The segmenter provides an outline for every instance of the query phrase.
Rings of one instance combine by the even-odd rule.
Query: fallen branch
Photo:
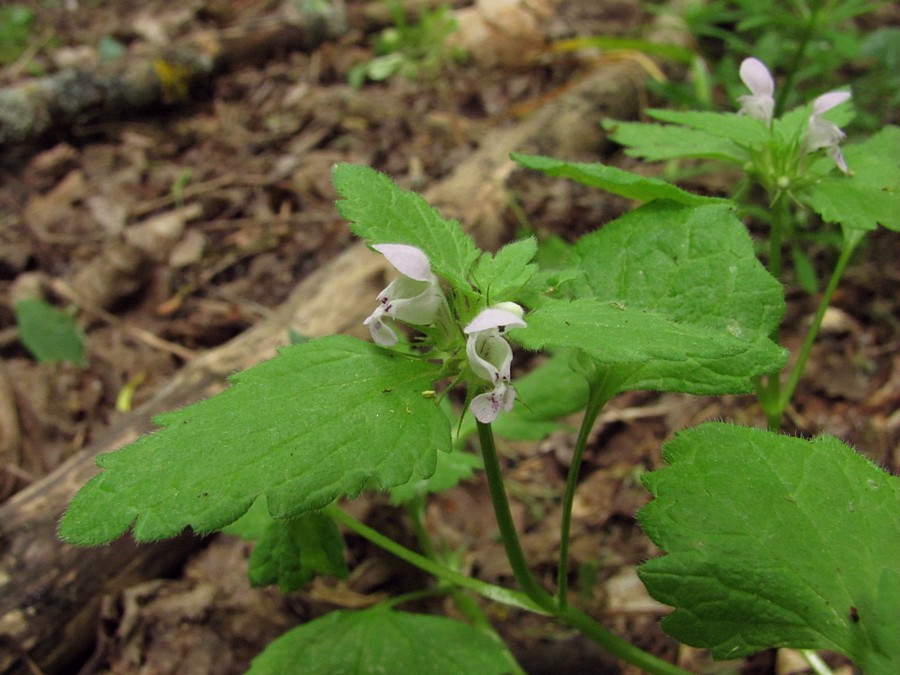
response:
[[[324,12],[289,10],[293,3],[285,3],[284,10],[277,16],[247,27],[216,33],[204,33],[151,56],[124,58],[99,66],[96,70],[65,69],[51,76],[26,81],[0,90],[0,147],[32,141],[52,130],[92,119],[186,102],[191,99],[191,92],[208,90],[210,81],[217,74],[279,54],[297,50],[311,50],[347,31],[341,3],[318,3]]]

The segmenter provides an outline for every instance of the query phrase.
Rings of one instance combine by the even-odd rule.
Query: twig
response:
[[[80,293],[64,281],[60,279],[54,279],[49,283],[53,291],[68,301],[78,304],[82,309],[123,331],[140,341],[156,349],[174,354],[185,361],[190,361],[196,356],[196,352],[178,344],[165,340],[146,330],[129,324],[83,298]]]

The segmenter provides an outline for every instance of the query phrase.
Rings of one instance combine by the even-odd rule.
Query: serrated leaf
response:
[[[404,504],[433,493],[438,493],[449,489],[473,475],[475,471],[483,467],[482,459],[477,455],[461,450],[455,450],[449,453],[440,453],[437,458],[437,464],[434,472],[429,478],[415,479],[405,484],[397,486],[391,489],[390,500],[392,504]]]
[[[651,161],[661,161],[673,159],[700,158],[715,159],[742,164],[749,159],[748,152],[728,139],[713,135],[700,130],[686,128],[678,126],[608,120],[603,124],[610,132],[610,139],[626,147],[625,153],[629,156],[642,158]]]
[[[591,187],[596,187],[627,198],[645,202],[664,199],[688,205],[695,205],[722,202],[722,200],[701,196],[687,192],[661,179],[636,175],[618,168],[597,163],[571,162],[544,157],[512,153],[511,158],[522,166],[541,171],[550,176],[568,178]]]
[[[534,236],[504,245],[495,255],[485,251],[479,258],[473,274],[473,280],[480,289],[487,294],[491,304],[515,299],[515,293],[526,284],[537,270],[537,265],[530,263],[537,252],[537,242]]]
[[[255,586],[277,584],[283,594],[304,588],[315,576],[324,575],[346,578],[349,573],[343,556],[344,544],[340,531],[332,519],[320,513],[309,513],[287,520],[272,519],[250,556],[248,573],[251,583]]]
[[[39,298],[30,298],[16,302],[15,309],[16,321],[21,341],[38,362],[59,361],[67,361],[81,366],[85,364],[84,336],[71,316],[55,308]]]
[[[767,273],[757,259],[745,228],[726,205],[711,205],[693,208],[666,202],[652,202],[582,238],[575,247],[576,261],[594,298],[548,302],[526,316],[528,327],[510,331],[510,335],[529,349],[581,348],[606,371],[615,369],[621,389],[648,389],[710,394],[753,390],[753,376],[779,369],[786,354],[768,338],[784,312],[783,292],[779,283]]]
[[[233,387],[207,400],[155,418],[164,428],[114,453],[98,456],[97,464],[104,470],[77,493],[60,525],[60,535],[68,542],[91,545],[112,540],[133,526],[136,540],[151,540],[172,536],[189,526],[198,532],[215,531],[237,520],[261,494],[267,495],[269,512],[276,518],[286,518],[320,509],[340,496],[354,497],[365,487],[385,489],[434,472],[436,451],[449,451],[451,444],[448,418],[428,395],[439,373],[436,365],[345,336],[333,336],[283,348],[279,356],[232,377]]]
[[[710,648],[715,658],[733,658],[774,646],[835,650],[848,656],[868,675],[886,675],[900,671],[900,479],[883,471],[833,437],[823,436],[810,441],[748,428],[716,423],[681,432],[663,448],[669,466],[645,476],[645,483],[655,499],[637,514],[644,531],[668,554],[644,564],[638,571],[653,597],[677,608],[662,624],[669,633],[687,644]]]
[[[433,272],[461,290],[468,289],[468,275],[480,252],[471,238],[462,229],[458,221],[445,219],[418,194],[401,189],[386,175],[367,167],[349,164],[337,164],[333,171],[333,180],[336,189],[343,199],[337,202],[338,211],[349,221],[351,230],[370,244],[401,243],[418,247],[428,256]]]
[[[726,113],[703,111],[679,111],[660,109],[649,109],[648,115],[661,121],[679,125],[715,136],[729,139],[742,146],[755,146],[765,144],[770,139],[770,132],[768,128],[762,121],[752,117],[733,113]]]
[[[382,604],[363,611],[336,611],[302,625],[282,635],[253,660],[248,675],[281,675],[285,673],[302,673],[306,675],[355,675],[385,673],[427,673],[431,675],[458,675],[462,673],[476,673],[480,675],[499,675],[513,671],[513,664],[505,647],[498,641],[472,626],[444,617],[395,611]]]
[[[248,541],[258,541],[264,537],[267,529],[275,519],[269,513],[265,496],[260,496],[249,508],[245,513],[232,523],[220,529],[223,534],[235,536]]]
[[[818,212],[825,221],[838,223],[846,227],[867,230],[876,228],[879,224],[894,231],[900,230],[900,151],[900,126],[887,126],[863,143],[845,145],[842,151],[853,175],[845,176],[836,170],[813,183],[801,193],[802,201]]]

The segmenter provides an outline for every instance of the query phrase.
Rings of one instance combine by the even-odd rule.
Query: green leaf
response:
[[[614,167],[596,163],[569,162],[540,156],[525,155],[514,153],[511,158],[524,167],[539,170],[550,176],[568,178],[592,187],[596,187],[627,198],[642,201],[665,199],[688,205],[695,205],[721,202],[722,200],[705,197],[687,192],[665,181],[656,178],[640,176]]]
[[[337,208],[350,223],[351,230],[370,244],[401,243],[418,247],[428,256],[433,272],[461,290],[469,289],[468,275],[479,254],[478,249],[456,220],[446,220],[418,194],[400,189],[388,176],[367,167],[348,164],[339,164],[334,167],[333,178],[335,187],[343,199],[337,202]]]
[[[606,120],[603,124],[610,133],[612,140],[626,147],[625,153],[629,156],[642,158],[651,161],[661,161],[673,159],[700,158],[716,159],[736,163],[743,165],[749,158],[748,152],[729,140],[700,130],[686,128],[680,126]]]
[[[68,361],[80,366],[86,365],[83,334],[71,316],[57,309],[39,298],[30,298],[15,303],[15,314],[21,341],[38,362],[59,361]]]
[[[317,575],[330,575],[345,579],[349,574],[343,555],[344,543],[341,534],[333,520],[320,513],[305,514],[289,520],[276,520],[269,515],[265,497],[259,497],[243,516],[233,523],[223,528],[222,532],[258,543],[251,554],[248,573],[252,584],[256,586],[278,584],[282,594],[303,588]]]
[[[282,635],[253,660],[248,675],[299,673],[306,675],[348,675],[386,673],[426,673],[430,675],[458,675],[462,673],[476,673],[480,675],[499,675],[512,672],[514,665],[504,645],[483,632],[466,624],[444,617],[395,611],[382,604],[363,611],[336,611],[302,625]]]
[[[218,396],[155,419],[164,428],[114,453],[98,456],[97,464],[105,469],[78,492],[61,522],[60,535],[68,542],[91,545],[110,541],[133,526],[136,540],[150,540],[173,536],[189,525],[197,532],[215,531],[237,520],[261,494],[267,495],[269,512],[276,518],[287,518],[318,510],[341,496],[355,497],[365,487],[384,489],[408,482],[412,476],[429,476],[434,471],[436,452],[451,449],[449,421],[430,394],[439,366],[345,336],[333,336],[287,347],[277,357],[232,377],[233,386]]]
[[[710,648],[715,658],[735,658],[772,646],[835,650],[848,656],[868,675],[900,673],[900,479],[883,471],[833,437],[823,436],[810,441],[747,428],[715,423],[681,432],[663,448],[669,466],[647,475],[644,480],[655,499],[638,513],[639,521],[652,540],[668,554],[644,564],[638,572],[654,598],[677,608],[662,624],[669,634],[690,645]]]
[[[887,126],[863,143],[844,145],[843,153],[852,173],[848,177],[835,170],[812,184],[800,194],[800,199],[821,215],[825,221],[838,223],[849,228],[869,230],[881,225],[894,231],[900,231],[900,154],[897,150],[900,146],[900,126]]]
[[[726,205],[710,205],[693,208],[659,201],[641,207],[581,239],[575,247],[576,261],[593,296],[570,301],[547,302],[526,316],[528,327],[511,331],[509,336],[531,349],[581,348],[598,364],[621,380],[620,389],[649,389],[704,394],[752,391],[754,376],[778,369],[787,355],[768,338],[785,310],[781,285],[758,263],[747,231]]]
[[[659,109],[652,109],[647,111],[648,115],[661,121],[679,125],[715,136],[729,139],[741,146],[757,146],[767,143],[770,138],[770,132],[765,123],[753,117],[731,113],[700,111],[678,111]]]
[[[790,248],[794,271],[796,276],[797,282],[803,290],[809,294],[814,294],[818,292],[819,287],[819,283],[814,264],[806,252],[798,245],[792,244]]]
[[[261,495],[249,508],[245,513],[232,523],[222,528],[221,532],[225,534],[235,536],[248,541],[259,541],[264,537],[267,529],[275,520],[269,513],[265,497]]]
[[[537,252],[537,241],[533,236],[503,246],[495,255],[485,251],[479,258],[473,274],[474,283],[488,295],[490,304],[516,299],[516,294],[531,278],[537,270],[537,265],[529,264]]]
[[[277,584],[283,594],[304,588],[317,575],[330,575],[345,579],[349,573],[343,556],[344,544],[341,533],[332,519],[320,513],[308,513],[289,520],[272,520],[251,554],[248,573],[251,583],[255,586]]]
[[[482,468],[483,464],[480,456],[461,450],[455,450],[449,453],[438,453],[436,469],[430,477],[421,479],[415,479],[405,484],[397,486],[391,489],[390,500],[393,504],[404,504],[432,493],[438,493],[449,489],[473,475],[475,471]]]

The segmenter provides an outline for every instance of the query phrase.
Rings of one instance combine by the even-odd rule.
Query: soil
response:
[[[329,168],[339,160],[371,165],[417,191],[447,175],[497,128],[515,124],[603,62],[535,49],[485,52],[464,65],[449,63],[414,80],[399,78],[354,89],[347,85],[347,70],[371,57],[368,36],[357,28],[312,50],[275,53],[263,62],[233,67],[165,106],[98,118],[90,114],[7,152],[0,166],[0,498],[38,481],[151,396],[188,360],[242,333],[280,306],[297,284],[353,241],[335,208]],[[424,583],[420,575],[359,539],[347,537],[352,576],[347,582],[317,580],[308,590],[283,597],[273,588],[253,589],[245,579],[249,544],[219,535],[169,579],[149,579],[106,601],[96,629],[98,646],[81,673],[238,673],[275,635],[334,608],[361,607]],[[661,466],[660,446],[674,431],[713,418],[763,426],[762,414],[751,397],[711,398],[635,393],[618,397],[591,440],[576,504],[572,546],[573,582],[582,605],[616,632],[694,672],[790,672],[789,655],[772,651],[737,663],[712,665],[707,653],[678,645],[657,627],[666,608],[649,599],[635,575],[636,565],[658,553],[635,524],[634,512],[648,500],[637,473]],[[900,238],[884,231],[870,236],[845,277],[789,414],[786,431],[806,435],[833,433],[896,474],[900,469],[900,267]],[[263,0],[170,0],[49,3],[25,0],[36,14],[35,40],[45,41],[34,57],[0,71],[0,86],[18,82],[35,68],[45,72],[96,61],[101,40],[113,38],[132,52],[162,47],[203,31],[228,31],[278,13],[280,4]],[[574,435],[563,430],[538,443],[502,446],[525,552],[540,578],[552,585],[560,495]],[[524,221],[539,232],[573,238],[618,216],[628,205],[587,189],[518,172],[510,178],[499,238],[508,240]],[[429,526],[453,545],[466,545],[466,565],[483,579],[510,584],[510,571],[496,534],[484,480],[474,479],[441,495],[429,506]],[[591,644],[538,617],[488,607],[492,619],[530,673],[634,673]],[[74,313],[88,343],[87,366],[35,362],[19,341],[13,309],[16,300],[35,293]],[[577,35],[628,35],[653,18],[637,0],[596,3],[548,2],[538,42]],[[409,541],[411,529],[404,516],[376,497],[357,507],[370,524]],[[797,348],[816,301],[792,286],[783,342]],[[823,274],[834,257],[825,246],[814,257]],[[627,163],[614,147],[600,161]],[[349,1],[355,16],[365,15],[367,3]]]

